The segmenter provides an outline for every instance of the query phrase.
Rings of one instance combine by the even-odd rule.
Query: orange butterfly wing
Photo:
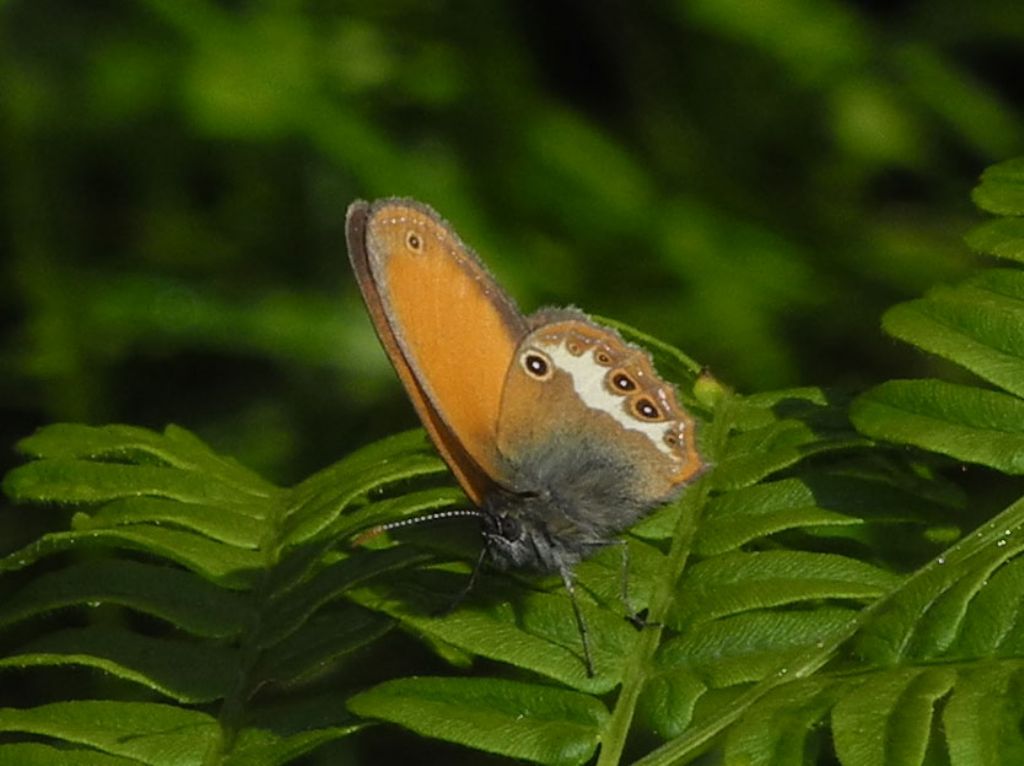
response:
[[[501,482],[503,468],[496,447],[496,431],[504,382],[518,342],[528,331],[524,317],[475,256],[431,208],[411,200],[387,199],[372,203],[356,202],[347,211],[347,237],[350,259],[376,331],[424,425],[438,449],[471,499],[480,504],[488,489]]]

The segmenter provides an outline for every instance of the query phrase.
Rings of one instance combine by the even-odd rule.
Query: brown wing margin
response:
[[[408,394],[420,419],[442,457],[455,475],[460,485],[473,502],[479,505],[495,483],[467,451],[436,409],[427,393],[419,383],[403,351],[385,311],[380,294],[372,273],[366,242],[366,228],[371,209],[366,201],[356,201],[350,205],[346,218],[346,237],[350,262],[376,332],[385,350]]]

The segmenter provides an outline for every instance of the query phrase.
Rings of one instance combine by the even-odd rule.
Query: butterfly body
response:
[[[705,468],[696,446],[694,419],[679,405],[673,387],[659,377],[648,354],[574,309],[548,309],[525,317],[454,231],[430,208],[412,200],[386,199],[372,203],[356,202],[348,210],[347,231],[350,259],[374,326],[428,433],[480,514],[487,559],[499,569],[522,567],[559,573],[572,593],[571,566],[603,546],[653,508],[672,499]]]
[[[571,566],[613,540],[615,536],[645,514],[652,507],[639,502],[628,493],[629,466],[598,445],[581,443],[570,433],[550,443],[524,453],[509,468],[509,487],[495,489],[483,499],[481,521],[488,559],[499,569],[527,568],[543,572],[558,571]],[[574,445],[569,451],[559,448],[564,442]]]

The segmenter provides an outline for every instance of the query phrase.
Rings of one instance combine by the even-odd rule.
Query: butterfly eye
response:
[[[527,374],[537,380],[544,381],[550,379],[553,373],[550,361],[543,355],[535,351],[527,351],[521,358],[521,363]]]
[[[519,521],[510,516],[503,516],[498,518],[498,531],[501,536],[510,541],[516,541],[522,537],[522,527]]]
[[[408,249],[414,252],[421,252],[423,248],[423,240],[417,232],[411,230],[406,233],[405,242]]]
[[[636,390],[637,386],[636,382],[627,374],[620,370],[612,373],[610,380],[614,391],[626,393]]]
[[[640,398],[633,405],[634,412],[640,417],[646,420],[659,420],[662,414],[650,399],[644,398]]]

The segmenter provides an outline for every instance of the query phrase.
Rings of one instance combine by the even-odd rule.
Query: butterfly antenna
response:
[[[417,525],[423,523],[461,517],[474,517],[479,518],[482,514],[479,510],[459,509],[432,513],[391,522],[374,526],[358,534],[353,540],[352,545],[359,546],[371,539],[385,532],[395,529]]]

